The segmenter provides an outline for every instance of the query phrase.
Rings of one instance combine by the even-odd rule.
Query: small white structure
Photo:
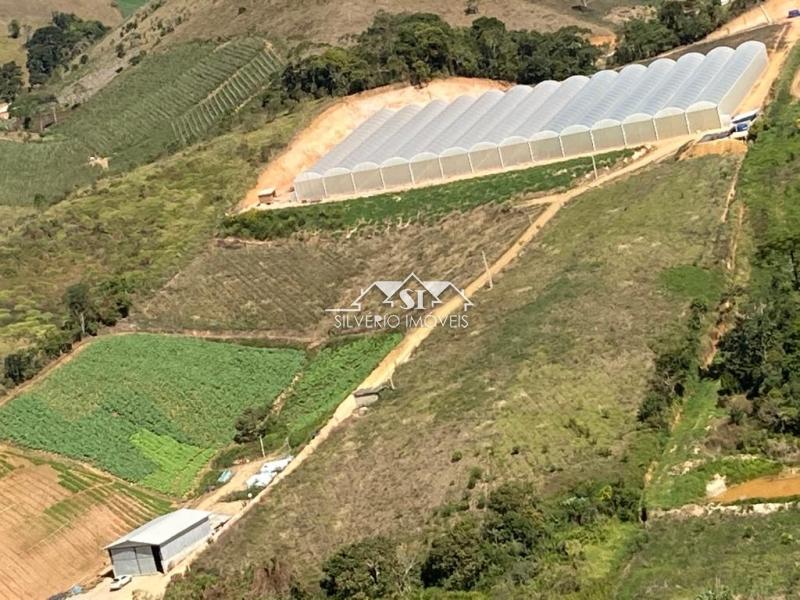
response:
[[[0,102],[0,120],[10,120],[10,103]]]
[[[211,533],[210,513],[191,509],[181,509],[157,518],[127,534],[107,546],[115,576],[128,575],[132,576],[150,574],[159,572],[166,573],[169,569],[171,560],[208,538]]]

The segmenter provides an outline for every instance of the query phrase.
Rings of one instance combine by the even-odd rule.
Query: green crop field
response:
[[[28,447],[52,451],[90,462],[129,481],[140,482],[155,489],[179,495],[188,491],[196,475],[217,449],[232,441],[234,422],[244,408],[269,403],[289,384],[304,362],[303,351],[288,349],[260,349],[188,339],[138,334],[99,339],[33,389],[14,399],[0,410],[0,437]]]
[[[141,7],[145,5],[149,0],[114,0],[113,4],[116,5],[124,17],[128,17]]]
[[[267,441],[279,448],[287,438],[291,447],[297,447],[308,441],[327,420],[336,408],[379,363],[383,358],[402,338],[401,334],[394,333],[360,338],[324,348],[315,354],[285,397],[271,433]]]
[[[438,329],[394,376],[396,391],[386,392],[365,416],[345,424],[289,479],[196,563],[218,574],[219,587],[234,595],[250,588],[241,570],[279,556],[290,562],[312,589],[319,582],[321,560],[342,545],[372,535],[390,535],[407,549],[425,545],[433,513],[462,501],[471,506],[503,481],[533,481],[544,498],[556,497],[587,482],[623,479],[639,487],[658,447],[657,435],[641,429],[635,416],[652,370],[653,348],[670,327],[684,320],[701,269],[714,281],[727,249],[727,226],[719,222],[738,159],[718,156],[660,164],[579,197],[563,209],[489,291],[477,293],[468,330]],[[573,565],[558,581],[573,580],[584,572],[601,579],[616,567],[616,558],[630,533],[594,531],[568,559]],[[542,589],[534,588],[515,597],[541,597]],[[489,589],[484,597],[504,597]],[[613,536],[614,550],[603,536]]]
[[[120,173],[174,151],[203,137],[261,90],[281,64],[276,54],[261,40],[248,38],[225,43],[218,46],[208,43],[193,43],[147,57],[139,64],[122,74],[68,117],[66,121],[50,128],[43,141],[20,143],[0,142],[0,205],[31,205],[38,194],[48,200],[58,199],[76,188],[90,183],[105,173],[100,167],[89,167],[89,156],[109,157],[110,173]]]

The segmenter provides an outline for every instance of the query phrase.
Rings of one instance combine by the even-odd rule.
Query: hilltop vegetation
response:
[[[727,248],[726,227],[718,222],[734,171],[734,159],[711,157],[660,165],[579,198],[563,210],[490,291],[477,294],[468,331],[439,329],[394,377],[396,391],[386,392],[366,416],[347,423],[294,474],[197,562],[193,575],[171,587],[170,598],[191,598],[200,592],[239,595],[258,588],[249,574],[274,560],[293,565],[297,583],[322,596],[316,583],[330,567],[361,551],[348,545],[382,536],[392,541],[379,547],[409,572],[404,589],[413,598],[419,586],[440,586],[453,590],[477,590],[476,597],[546,597],[606,588],[635,526],[644,473],[659,445],[660,433],[638,423],[637,410],[648,389],[653,357],[673,334],[682,334],[694,287],[676,278],[696,278],[696,269],[716,272]],[[492,497],[512,482],[529,487],[524,510]],[[431,566],[420,575],[415,565]]]

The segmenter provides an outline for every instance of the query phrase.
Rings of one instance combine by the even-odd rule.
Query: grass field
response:
[[[278,58],[260,39],[242,39],[217,46],[209,43],[184,45],[167,52],[146,57],[141,63],[113,80],[109,85],[72,113],[66,121],[49,129],[43,142],[20,143],[0,142],[0,205],[31,205],[37,194],[50,201],[59,199],[76,188],[89,184],[105,173],[98,167],[88,166],[89,156],[109,157],[110,173],[121,173],[175,151],[205,136],[263,88],[270,76],[281,64]],[[48,173],[45,178],[33,173]]]
[[[339,545],[376,533],[394,535],[412,549],[421,543],[429,516],[438,508],[460,500],[471,479],[473,499],[503,481],[532,478],[546,497],[587,481],[626,478],[639,486],[657,445],[653,435],[638,429],[635,414],[644,393],[653,355],[650,348],[670,325],[681,319],[691,299],[664,284],[665,273],[689,265],[713,271],[720,267],[722,228],[719,217],[734,170],[734,158],[709,157],[690,161],[666,163],[578,198],[560,213],[490,291],[477,294],[468,331],[438,329],[393,379],[397,387],[365,416],[340,429],[302,468],[225,538],[201,557],[199,565],[220,571],[227,584],[236,590],[238,569],[259,564],[278,554],[294,565],[313,588],[321,560]],[[596,540],[589,555],[608,562],[614,551]],[[587,565],[578,571],[603,571],[612,568]]]
[[[24,393],[0,409],[0,437],[28,447],[56,452],[90,462],[116,475],[167,493],[182,495],[191,488],[196,476],[218,449],[233,440],[233,423],[246,407],[272,403],[304,364],[303,351],[288,349],[258,349],[191,339],[154,336],[140,334],[100,339],[93,343],[31,390]]]
[[[349,304],[372,281],[384,279],[403,279],[413,271],[422,277],[450,280],[463,287],[483,269],[481,251],[491,260],[499,256],[537,212],[498,206],[484,206],[463,213],[457,212],[428,225],[420,224],[389,226],[379,235],[354,235],[348,238],[327,235],[305,241],[288,239],[269,244],[249,244],[231,247],[213,247],[198,257],[151,300],[134,313],[133,320],[141,326],[164,330],[194,329],[216,331],[265,331],[286,336],[325,337],[334,319],[325,309]]]
[[[694,600],[699,594],[720,584],[729,589],[738,598],[793,598],[800,594],[800,581],[797,576],[796,566],[800,559],[800,522],[798,510],[794,509],[765,516],[711,516],[703,518],[672,519],[667,517],[651,523],[635,556],[624,570],[616,597],[625,600],[645,598],[656,600]]]
[[[221,234],[262,240],[277,239],[301,232],[340,232],[392,223],[416,222],[433,223],[443,216],[454,211],[467,211],[479,205],[504,203],[508,200],[569,187],[592,172],[593,164],[591,158],[579,158],[547,165],[395,193],[391,193],[339,202],[265,211],[250,211],[225,219]],[[631,150],[607,153],[596,158],[598,169],[606,168],[631,155]]]
[[[213,235],[216,225],[226,209],[238,202],[255,180],[261,148],[285,145],[296,130],[312,119],[320,106],[311,104],[290,116],[281,118],[253,132],[225,135],[208,144],[98,184],[96,188],[29,216],[9,231],[0,231],[0,355],[31,342],[56,324],[63,313],[62,296],[67,286],[82,280],[93,282],[115,276],[127,279],[140,294],[157,289],[198,254]]]
[[[171,509],[170,503],[159,496],[137,489],[64,460],[58,460],[19,449],[0,447],[0,505],[4,514],[0,522],[0,600],[45,597],[68,589],[74,584],[93,580],[106,558],[102,547],[133,528]]]

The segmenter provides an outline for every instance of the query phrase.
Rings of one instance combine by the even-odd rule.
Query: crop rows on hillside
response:
[[[203,100],[175,121],[172,126],[177,137],[183,144],[187,144],[199,137],[225,116],[234,112],[250,99],[280,67],[281,63],[276,55],[270,49],[265,49],[239,68]],[[229,64],[225,67],[236,66]]]
[[[102,174],[101,168],[89,166],[89,156],[108,157],[111,172],[124,171],[152,160],[194,141],[244,104],[266,85],[273,72],[280,68],[280,59],[262,40],[249,38],[219,45],[195,43],[177,47],[166,53],[149,56],[138,65],[118,77],[103,90],[73,112],[66,121],[51,128],[44,142],[11,143],[0,141],[0,205],[31,205],[38,194],[49,200],[57,199],[79,186],[87,185]]]
[[[10,470],[4,476],[0,475],[0,504],[3,508],[3,517],[0,521],[0,599],[37,598],[60,592],[84,578],[93,578],[104,563],[105,555],[102,546],[156,516],[170,510],[170,503],[162,498],[74,464],[56,460],[18,449],[1,449],[0,464],[8,465]]]

